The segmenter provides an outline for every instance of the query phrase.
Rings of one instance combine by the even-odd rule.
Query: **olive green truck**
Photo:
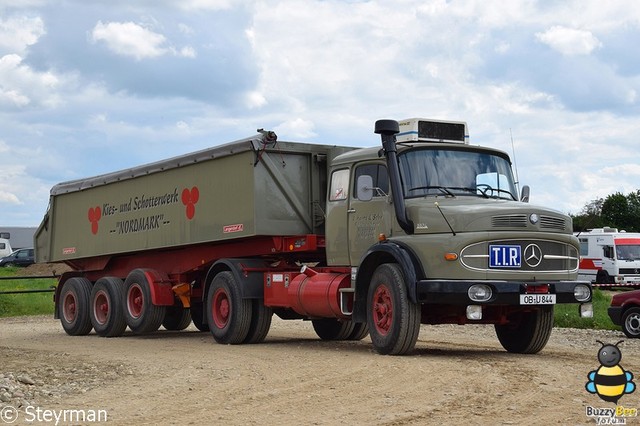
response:
[[[406,354],[414,348],[421,324],[493,324],[499,341],[508,352],[536,353],[546,345],[552,330],[554,304],[575,303],[582,317],[592,316],[590,283],[576,281],[580,251],[569,216],[528,203],[529,187],[518,194],[508,154],[501,151],[469,144],[466,123],[409,118],[403,121],[379,120],[374,124],[383,147],[359,148],[278,141],[275,133],[261,130],[256,136],[143,166],[56,185],[51,190],[49,207],[35,235],[36,262],[63,262],[72,269],[60,276],[55,293],[55,315],[69,335],[96,334],[109,337],[122,335],[127,327],[136,334],[187,328],[192,322],[200,331],[210,331],[217,342],[227,344],[260,343],[267,337],[273,314],[281,318],[310,320],[317,335],[324,340],[360,340],[368,335],[378,354]]]

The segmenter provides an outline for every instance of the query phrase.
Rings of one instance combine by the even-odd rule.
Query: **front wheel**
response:
[[[630,338],[640,338],[640,308],[636,307],[632,307],[625,311],[623,315],[622,321],[622,325],[623,331],[626,336]]]
[[[517,313],[511,316],[509,323],[504,325],[495,325],[496,334],[503,347],[509,352],[515,353],[530,354],[538,353],[545,347],[550,337],[554,321],[553,306],[544,306],[531,311]]]
[[[375,350],[380,354],[401,355],[408,353],[415,347],[420,328],[421,306],[413,302],[409,298],[402,270],[398,264],[391,263],[378,266],[373,275],[368,292],[367,303],[367,322],[371,339]]]

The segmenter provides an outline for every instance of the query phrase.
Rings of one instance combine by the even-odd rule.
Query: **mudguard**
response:
[[[401,243],[387,240],[371,246],[363,256],[359,266],[356,278],[356,295],[354,303],[353,320],[359,322],[366,322],[366,302],[369,284],[375,270],[380,264],[387,263],[395,263],[399,264],[403,272],[409,297],[412,302],[418,303],[417,296],[416,285],[417,281],[424,278],[424,272],[421,265],[416,256],[410,248]]]
[[[224,271],[230,271],[240,286],[243,299],[262,299],[264,296],[264,273],[267,269],[268,265],[265,261],[257,259],[235,258],[225,258],[219,260],[213,264],[207,273],[205,281],[206,285],[203,294],[203,302],[206,296],[210,284],[218,273]]]

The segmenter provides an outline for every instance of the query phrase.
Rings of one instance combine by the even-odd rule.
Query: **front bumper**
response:
[[[528,292],[527,288],[536,287],[542,285],[548,285],[548,294],[556,294],[556,304],[579,303],[589,303],[591,299],[579,301],[575,298],[574,292],[576,285],[584,285],[591,289],[591,283],[584,281],[527,282],[515,281],[468,281],[446,280],[421,280],[416,283],[416,298],[419,303],[450,305],[467,305],[471,304],[494,305],[520,305],[520,295],[527,294],[540,294],[533,292]],[[492,296],[489,300],[479,303],[471,300],[468,293],[470,287],[479,284],[488,285],[492,291]]]

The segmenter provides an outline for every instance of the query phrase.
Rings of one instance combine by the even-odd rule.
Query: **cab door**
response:
[[[342,167],[331,170],[327,204],[326,205],[326,223],[325,227],[326,251],[327,264],[330,266],[349,266],[349,250],[347,225],[348,221],[349,197],[350,168],[346,167]]]
[[[348,219],[348,242],[350,265],[359,266],[362,257],[370,247],[378,241],[380,233],[390,236],[392,219],[392,207],[390,201],[388,172],[384,163],[378,162],[356,164],[351,182],[351,194],[347,211]],[[373,198],[368,201],[362,201],[358,199],[357,188],[358,177],[364,175],[371,176],[373,183]]]

